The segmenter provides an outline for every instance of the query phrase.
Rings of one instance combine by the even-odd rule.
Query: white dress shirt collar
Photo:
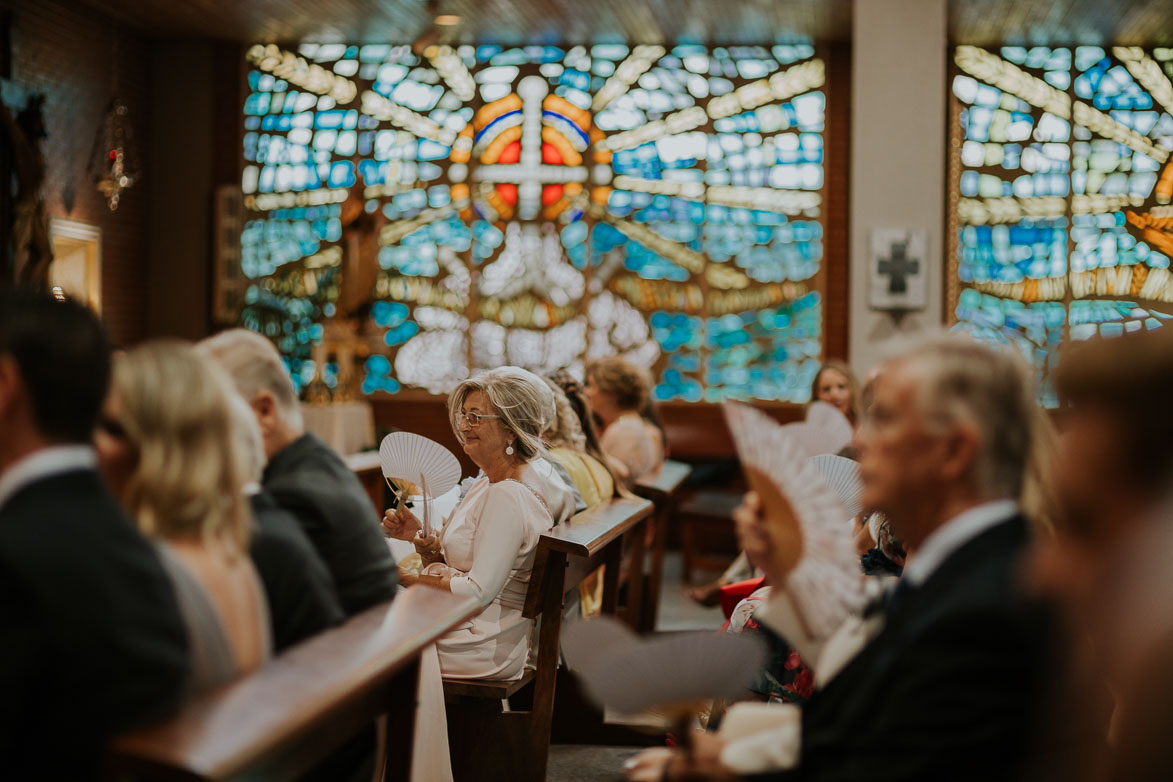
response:
[[[929,535],[920,547],[911,554],[904,569],[902,580],[911,587],[918,587],[924,584],[949,556],[982,533],[1018,514],[1018,504],[1013,500],[1005,499],[988,502],[969,509],[956,516]]]
[[[15,463],[0,475],[0,509],[22,489],[33,483],[59,474],[82,470],[91,470],[97,467],[97,456],[92,446],[76,444],[53,446],[38,450]]]

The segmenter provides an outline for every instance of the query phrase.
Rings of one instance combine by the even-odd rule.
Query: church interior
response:
[[[1166,567],[1173,545],[1173,5],[1152,0],[0,0],[0,648],[0,778],[128,780],[796,780],[1166,780],[1173,715],[1173,584]]]

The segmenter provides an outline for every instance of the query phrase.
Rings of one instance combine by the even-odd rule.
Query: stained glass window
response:
[[[442,393],[476,370],[512,362],[540,371],[580,367],[587,357],[620,354],[654,370],[657,400],[716,401],[729,397],[804,402],[822,352],[824,123],[824,65],[809,45],[747,46],[431,46],[419,57],[409,46],[308,44],[295,51],[260,44],[247,51],[250,90],[244,108],[244,193],[243,272],[249,280],[241,322],[277,338],[299,383],[319,375],[329,384],[338,380],[309,358],[342,315],[361,313],[362,388],[367,394],[413,388]],[[346,287],[365,278],[371,287],[354,298]]]
[[[999,343],[1016,345],[1038,368],[1045,402],[1056,402],[1049,380],[1061,342],[1161,327],[1173,314],[1173,280],[1168,269],[1173,250],[1173,49],[1005,47],[996,52],[963,45],[955,49],[952,87],[953,155],[951,162],[950,305],[956,328]]]

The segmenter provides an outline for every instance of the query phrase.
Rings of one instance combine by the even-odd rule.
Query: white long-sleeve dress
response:
[[[543,470],[543,463],[537,460],[524,468],[520,480],[504,480],[493,483],[483,476],[472,484],[442,533],[441,544],[446,562],[429,565],[423,572],[428,575],[451,576],[451,592],[474,597],[483,607],[479,613],[444,636],[437,644],[442,672],[447,677],[511,680],[522,676],[529,652],[533,621],[521,616],[539,536],[574,513],[571,489],[551,470]]]

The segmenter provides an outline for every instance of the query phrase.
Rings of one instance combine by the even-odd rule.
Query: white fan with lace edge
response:
[[[419,484],[425,480],[431,497],[443,496],[460,481],[461,467],[456,457],[442,445],[420,435],[407,432],[394,432],[384,437],[379,450],[381,467],[386,478]]]
[[[699,702],[717,698],[731,698],[743,695],[766,662],[766,649],[760,639],[747,635],[733,635],[708,631],[654,636],[642,639],[620,622],[607,617],[566,624],[562,631],[562,648],[569,666],[582,680],[587,695],[598,705],[612,708],[629,715],[664,707],[693,710]]]
[[[822,477],[844,506],[849,518],[854,518],[862,511],[861,499],[863,487],[858,463],[850,459],[830,454],[822,454],[809,459],[819,471]]]
[[[727,402],[723,407],[748,483],[761,497],[767,522],[780,541],[789,538],[800,548],[798,561],[787,577],[786,590],[812,636],[823,639],[840,626],[847,617],[859,611],[863,603],[863,586],[859,558],[854,549],[851,524],[844,523],[850,516],[836,495],[803,451],[772,418],[747,405]],[[787,530],[786,517],[796,518],[798,541]],[[796,551],[781,552],[793,556]]]
[[[836,454],[852,442],[853,430],[850,421],[837,409],[828,403],[816,401],[809,405],[805,421],[787,424],[782,427],[805,451],[808,456],[814,456],[822,454]]]

